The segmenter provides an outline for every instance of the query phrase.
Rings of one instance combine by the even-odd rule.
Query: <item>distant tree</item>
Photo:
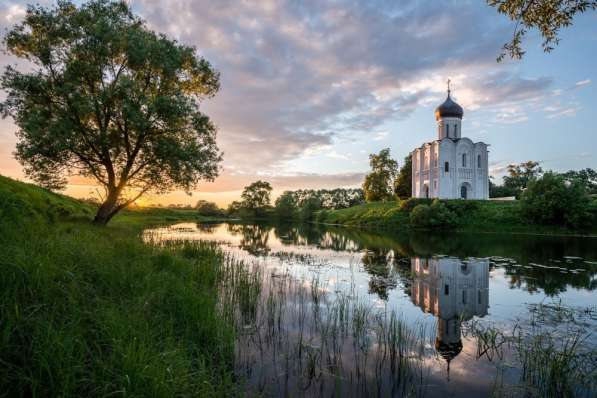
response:
[[[271,200],[270,197],[272,188],[269,182],[259,180],[245,187],[241,196],[242,199],[241,206],[251,212],[256,216],[263,216],[266,208],[270,207]]]
[[[390,157],[390,148],[382,149],[379,154],[371,154],[369,157],[372,171],[366,176],[363,186],[363,190],[365,194],[365,199],[369,202],[391,199],[392,195],[394,181],[398,172],[398,163]]]
[[[199,215],[211,217],[220,217],[224,215],[224,211],[218,207],[216,203],[204,200],[199,200],[195,206],[195,208]]]
[[[496,8],[498,13],[506,15],[509,19],[517,23],[511,41],[505,44],[502,52],[497,59],[499,63],[506,56],[519,60],[526,52],[522,49],[522,41],[527,32],[532,29],[536,29],[541,33],[543,40],[542,45],[544,52],[551,52],[556,44],[557,46],[560,40],[559,35],[561,29],[572,25],[574,17],[589,10],[597,10],[597,0],[486,0],[489,5]]]
[[[242,203],[239,201],[234,201],[230,203],[226,210],[226,214],[230,216],[239,215],[240,212],[242,208]]]
[[[276,215],[279,219],[286,220],[290,220],[296,217],[297,209],[296,201],[294,196],[291,191],[285,191],[281,196],[276,199],[275,204],[275,211]]]
[[[394,186],[394,192],[397,198],[404,199],[410,198],[412,195],[412,157],[410,153],[404,160],[404,163],[395,181]]]
[[[590,168],[577,171],[571,170],[561,174],[562,177],[567,181],[581,184],[586,190],[589,193],[593,194],[597,194],[597,172]]]
[[[321,200],[317,197],[311,197],[305,201],[302,205],[299,210],[299,216],[301,220],[305,221],[309,221],[313,219],[315,212],[322,209]]]
[[[509,165],[507,169],[508,175],[503,178],[505,188],[509,189],[515,192],[515,196],[518,196],[521,191],[525,189],[530,181],[539,177],[543,171],[538,162],[534,161],[528,161],[523,163]]]
[[[513,188],[508,186],[502,185],[496,185],[492,180],[493,177],[490,177],[488,182],[489,186],[489,198],[495,198],[514,197],[518,194],[519,190],[518,188]]]
[[[205,59],[199,58],[195,48],[183,45],[149,29],[143,20],[135,16],[125,1],[92,0],[80,6],[68,1],[58,1],[55,7],[29,6],[23,21],[5,34],[4,45],[10,54],[29,61],[30,70],[23,73],[8,65],[0,80],[0,86],[8,95],[0,107],[3,117],[12,116],[18,126],[16,156],[23,165],[26,174],[43,185],[56,189],[64,187],[67,175],[78,174],[92,179],[103,188],[104,194],[94,221],[98,224],[105,224],[119,211],[148,191],[160,193],[176,188],[189,192],[201,179],[213,180],[217,175],[221,156],[215,142],[216,129],[207,116],[200,112],[198,105],[203,99],[213,96],[219,90],[219,75]]]
[[[521,208],[523,213],[530,221],[542,224],[549,224],[560,225],[578,228],[586,226],[591,222],[591,217],[589,213],[589,205],[590,201],[583,185],[577,181],[570,182],[560,175],[552,172],[546,172],[542,177],[531,181],[521,197]]]
[[[327,210],[333,210],[347,208],[361,204],[365,202],[363,190],[358,188],[338,188],[330,190],[326,189],[316,190],[309,189],[292,191],[286,191],[275,201],[275,208],[276,216],[281,219],[290,219],[305,216],[307,209],[312,212],[322,209]],[[313,217],[310,214],[308,218]]]

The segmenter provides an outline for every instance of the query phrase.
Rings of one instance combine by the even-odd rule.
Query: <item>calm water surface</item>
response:
[[[594,351],[597,320],[597,239],[484,234],[467,235],[450,232],[394,235],[390,233],[307,225],[184,224],[145,231],[146,236],[163,241],[207,240],[217,242],[230,257],[243,261],[262,281],[258,308],[250,310],[251,316],[244,320],[239,330],[236,353],[237,373],[246,381],[248,390],[268,396],[402,396],[406,395],[443,396],[487,396],[497,391],[504,396],[523,395],[514,386],[521,383],[521,371],[508,363],[514,361],[516,350],[504,345],[501,352],[483,348],[477,332],[491,326],[508,336],[524,330],[541,328],[564,339],[578,330],[583,333],[583,346]],[[590,396],[596,391],[592,388],[571,388],[573,395]],[[396,344],[398,340],[411,343]]]

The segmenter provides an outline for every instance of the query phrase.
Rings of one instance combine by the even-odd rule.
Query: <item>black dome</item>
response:
[[[448,363],[454,358],[462,351],[463,346],[461,340],[455,343],[446,343],[436,338],[435,346],[436,350],[440,356],[444,358]]]
[[[456,117],[462,119],[463,115],[463,109],[461,106],[451,99],[449,92],[448,96],[444,102],[436,108],[435,112],[436,120],[446,117]]]

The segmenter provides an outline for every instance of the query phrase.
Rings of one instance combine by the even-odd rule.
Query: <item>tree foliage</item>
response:
[[[402,199],[406,199],[412,197],[412,155],[410,154],[404,159],[404,163],[395,181],[394,186],[394,192],[397,198]]]
[[[259,180],[245,187],[241,195],[242,200],[241,207],[251,212],[255,216],[260,217],[264,215],[266,209],[270,207],[271,203],[271,195],[272,187],[269,182]]]
[[[529,161],[518,164],[510,164],[507,169],[508,175],[503,178],[504,183],[503,186],[515,192],[515,196],[518,196],[521,191],[525,189],[530,181],[539,177],[543,171],[538,162],[534,161]]]
[[[494,198],[515,197],[519,192],[519,188],[514,188],[510,186],[500,185],[495,184],[492,180],[493,177],[490,177],[488,182],[489,186],[489,198]]]
[[[552,172],[546,172],[541,178],[535,179],[530,182],[527,189],[523,193],[521,198],[522,210],[523,214],[532,222],[543,224],[550,224],[580,228],[586,226],[591,223],[591,217],[589,213],[589,199],[584,186],[578,181],[569,182],[562,176]]]
[[[351,189],[337,188],[329,190],[327,189],[316,190],[306,189],[307,190],[286,191],[277,199],[275,204],[276,214],[280,219],[304,218],[306,214],[310,214],[307,218],[312,218],[312,213],[320,209],[327,210],[334,210],[347,208],[365,203],[363,189]]]
[[[583,186],[588,193],[593,194],[597,194],[597,172],[590,168],[579,170],[578,171],[570,170],[561,174],[564,179],[572,183],[577,183]]]
[[[502,51],[497,60],[502,61],[506,55],[514,59],[520,59],[526,53],[522,48],[522,41],[529,30],[535,29],[539,31],[543,39],[542,47],[545,52],[551,52],[560,41],[559,34],[562,29],[571,25],[576,16],[587,11],[597,9],[597,0],[486,0],[489,5],[496,8],[499,14],[503,14],[516,23],[512,38],[508,43],[504,44]]]
[[[281,196],[276,199],[275,204],[275,210],[276,216],[280,219],[286,220],[290,220],[296,217],[297,209],[296,201],[294,195],[289,191],[285,191]]]
[[[392,198],[393,189],[394,185],[394,181],[398,173],[398,163],[390,157],[390,148],[385,148],[378,153],[380,154],[371,154],[369,157],[372,171],[366,176],[363,185],[363,190],[365,194],[365,198],[368,202],[386,200]]]
[[[216,203],[205,200],[199,200],[195,207],[199,215],[210,217],[220,217],[224,215],[224,211],[218,207]]]
[[[92,179],[104,189],[103,202],[94,221],[105,225],[114,214],[148,191],[159,193],[178,188],[188,192],[202,179],[213,180],[218,174],[218,163],[221,157],[215,141],[216,129],[208,117],[199,111],[199,102],[214,95],[219,89],[219,75],[206,60],[198,57],[195,49],[181,44],[147,28],[145,22],[133,14],[126,3],[103,0],[92,0],[79,7],[69,1],[59,1],[55,7],[29,6],[24,20],[5,34],[4,43],[8,52],[31,63],[33,69],[24,73],[8,65],[1,78],[0,85],[8,94],[0,109],[4,117],[12,116],[18,128],[16,157],[23,164],[26,174],[38,182],[55,189],[64,187],[68,175],[79,175]]]

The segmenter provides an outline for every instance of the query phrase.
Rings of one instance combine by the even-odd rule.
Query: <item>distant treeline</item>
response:
[[[306,189],[308,190],[286,191],[275,201],[275,215],[280,219],[297,219],[308,220],[312,219],[315,212],[319,210],[335,210],[348,208],[365,203],[365,195],[363,190],[359,188],[348,189],[338,188],[330,190],[325,189],[317,190]]]

